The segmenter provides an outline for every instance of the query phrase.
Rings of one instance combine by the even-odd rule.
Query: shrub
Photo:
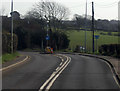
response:
[[[120,57],[120,44],[110,44],[106,45],[101,45],[99,48],[99,53],[104,54],[102,55],[107,55],[111,56],[115,55],[114,56]]]
[[[2,51],[3,55],[5,53],[10,53],[11,51],[11,34],[6,32],[5,32],[3,33],[2,34]],[[13,37],[14,41],[13,39],[13,51],[15,52],[17,48],[18,39],[16,35],[14,33]]]
[[[111,36],[113,34],[111,32],[107,32],[109,33],[107,34]]]
[[[106,33],[101,32],[100,34],[102,35],[106,35]]]
[[[77,45],[74,51],[75,52],[80,52],[80,47],[81,46]]]

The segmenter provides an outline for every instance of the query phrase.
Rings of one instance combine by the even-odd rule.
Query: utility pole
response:
[[[47,24],[47,33],[46,37],[47,43],[47,47],[49,44],[49,25],[50,21],[48,17],[47,18],[45,14],[45,17],[47,21],[46,20]]]
[[[86,1],[86,5],[85,18],[85,44],[84,42],[85,49],[85,54],[87,49],[86,48],[86,43],[87,37],[86,39],[87,35],[86,37],[87,25],[87,0]]]
[[[49,25],[49,20],[47,20],[47,37],[49,37],[48,30],[49,32],[49,28],[48,23]],[[48,47],[48,42],[49,38],[47,41],[47,45]]]
[[[11,53],[13,53],[13,0],[11,2]]]
[[[93,33],[92,36],[93,34],[92,43],[92,48],[93,46],[92,50],[93,54],[94,52],[94,2],[92,2],[92,29]]]

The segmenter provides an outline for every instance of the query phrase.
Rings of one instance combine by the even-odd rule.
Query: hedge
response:
[[[99,53],[104,54],[102,55],[106,55],[113,56],[111,55],[115,56],[120,57],[120,44],[108,44],[104,45],[101,45],[99,48]]]
[[[3,55],[5,53],[10,53],[11,51],[11,34],[7,32],[3,32],[5,33],[2,33],[2,51]],[[13,41],[14,39],[13,44],[13,51],[15,52],[17,49],[18,40],[17,35],[13,34]]]

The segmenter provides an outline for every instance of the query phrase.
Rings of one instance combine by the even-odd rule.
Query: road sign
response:
[[[46,36],[46,40],[49,40],[50,39],[49,36]]]
[[[100,36],[99,35],[95,35],[96,43],[96,51],[98,51],[97,44],[97,38],[98,40]]]
[[[100,36],[99,35],[95,35],[95,38],[98,39],[99,39]]]

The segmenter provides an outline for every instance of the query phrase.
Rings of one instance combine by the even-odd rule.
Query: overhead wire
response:
[[[118,5],[118,2],[116,1],[114,2],[109,4],[105,4],[101,3],[103,4],[96,3],[94,4],[98,7],[103,8],[115,7],[114,6]],[[70,8],[74,8],[81,7],[85,6],[85,3],[82,3],[82,4],[75,6],[68,7]],[[88,5],[92,3],[90,2],[89,2]]]
[[[104,2],[102,3],[95,3],[95,5],[94,3],[95,7],[102,8],[108,8],[118,6],[118,1],[116,1],[108,4],[104,4]],[[85,3],[83,3],[81,4],[76,6],[68,7],[74,9],[76,8],[83,7],[85,6]],[[91,3],[92,2],[88,2],[88,7]],[[95,15],[98,17],[98,16],[101,17],[99,15]],[[89,12],[91,12],[90,10]],[[103,18],[102,16],[101,18]]]
[[[107,6],[112,5],[117,3],[119,2],[114,1],[116,2],[114,2],[107,4],[102,4],[104,3],[100,4],[101,3],[97,4],[99,3],[96,4],[103,6]]]
[[[81,4],[76,6],[68,7],[70,8],[74,8],[81,7],[85,6],[85,3],[83,3]],[[92,3],[88,3],[88,5],[90,4]]]

